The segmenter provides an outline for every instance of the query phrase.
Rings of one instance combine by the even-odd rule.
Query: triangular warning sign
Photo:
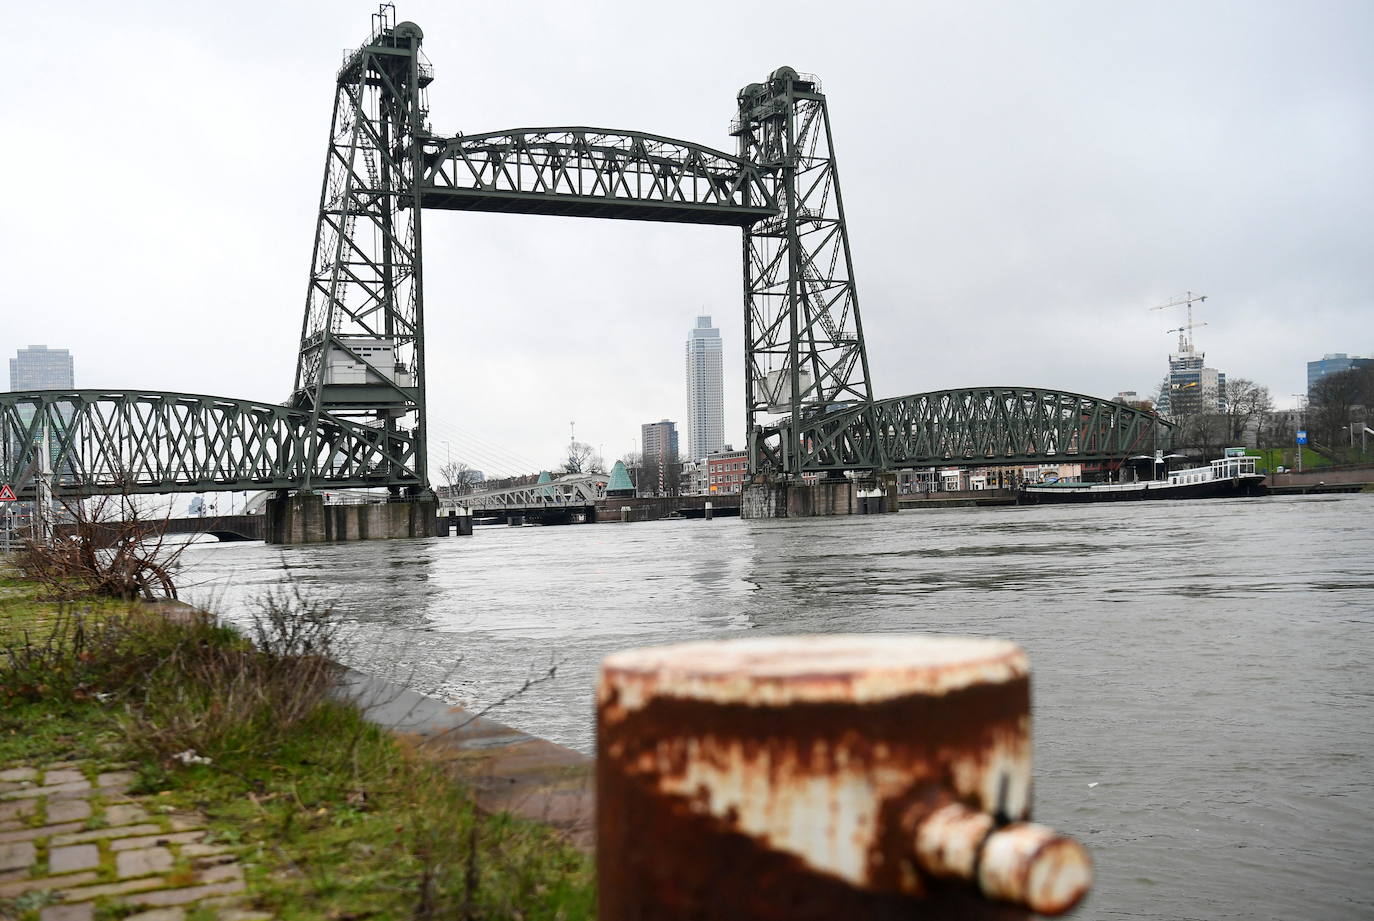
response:
[[[0,501],[16,501],[17,498],[12,488],[9,484],[0,484]]]

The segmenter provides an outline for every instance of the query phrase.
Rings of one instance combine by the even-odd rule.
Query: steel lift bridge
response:
[[[180,393],[92,390],[11,393],[0,396],[4,478],[31,496],[42,469],[58,490],[87,493],[387,487],[397,496],[430,496],[427,471],[422,210],[487,211],[719,225],[741,229],[749,468],[773,483],[797,482],[806,473],[868,472],[940,464],[1005,464],[1120,458],[1153,446],[1163,424],[1152,414],[1081,394],[1030,387],[980,387],[874,400],[825,94],[818,79],[784,67],[740,90],[731,129],[735,153],[648,133],[585,127],[542,127],[448,136],[431,131],[427,96],[433,73],[421,50],[422,30],[412,22],[396,22],[390,5],[380,8],[367,41],[346,55],[337,79],[293,393],[285,405]]]

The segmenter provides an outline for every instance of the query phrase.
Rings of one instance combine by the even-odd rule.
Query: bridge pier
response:
[[[420,498],[371,504],[326,505],[323,496],[317,493],[298,493],[284,497],[273,497],[268,500],[265,511],[265,541],[270,544],[295,544],[426,537],[434,537],[437,530],[437,500]]]
[[[860,514],[877,514],[898,511],[895,475],[883,474],[873,480],[823,479],[814,483],[778,483],[746,486],[742,495],[740,515],[744,518],[776,518],[821,517]]]

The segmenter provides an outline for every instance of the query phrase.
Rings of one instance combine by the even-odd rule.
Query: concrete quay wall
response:
[[[1266,478],[1265,485],[1271,488],[1280,489],[1291,487],[1313,487],[1321,485],[1365,485],[1374,484],[1374,466],[1335,468],[1318,468],[1301,472],[1272,473]]]
[[[358,706],[367,720],[404,737],[453,769],[456,775],[473,789],[479,809],[491,813],[504,811],[554,827],[575,846],[591,851],[595,834],[595,783],[593,759],[579,752],[434,699],[354,669],[344,669],[335,695]]]
[[[678,516],[692,518],[704,517],[706,502],[712,503],[713,516],[725,517],[739,515],[741,500],[739,495],[722,495],[718,496],[688,496],[609,498],[597,500],[595,504],[597,523],[620,522],[624,520],[624,509],[629,507],[629,521],[646,521]]]
[[[899,509],[920,509],[1014,505],[1017,501],[1017,491],[1012,489],[986,489],[980,490],[948,491],[902,495],[898,496]]]

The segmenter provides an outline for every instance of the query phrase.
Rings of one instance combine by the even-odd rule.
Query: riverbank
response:
[[[558,675],[499,707],[499,720],[584,753],[593,751],[593,695],[599,664],[611,651],[676,642],[750,635],[925,632],[1012,638],[1027,651],[1035,674],[1035,811],[1084,833],[1098,867],[1094,891],[1079,915],[1147,921],[1164,917],[1203,917],[1225,921],[1350,918],[1374,911],[1359,855],[1369,853],[1374,812],[1361,753],[1374,751],[1374,733],[1353,682],[1374,654],[1372,496],[1359,494],[1070,506],[933,509],[919,513],[810,519],[649,522],[629,526],[483,529],[479,538],[284,548],[251,544],[197,545],[184,556],[188,597],[246,621],[253,599],[288,577],[314,596],[339,598],[336,609],[356,643],[348,664],[466,708],[485,708],[555,663]]]
[[[241,921],[268,919],[489,917],[584,918],[593,916],[592,868],[586,854],[545,824],[493,809],[482,780],[492,777],[490,760],[474,758],[462,738],[490,743],[497,724],[468,721],[446,708],[450,725],[396,735],[367,720],[365,710],[404,704],[391,714],[417,714],[417,703],[374,683],[369,707],[329,695],[338,673],[318,652],[326,634],[307,625],[320,611],[274,608],[260,624],[256,645],[205,616],[165,617],[136,604],[43,602],[34,585],[0,574],[0,851],[0,917],[44,921],[127,918]],[[515,753],[539,750],[526,738],[505,740]]]

